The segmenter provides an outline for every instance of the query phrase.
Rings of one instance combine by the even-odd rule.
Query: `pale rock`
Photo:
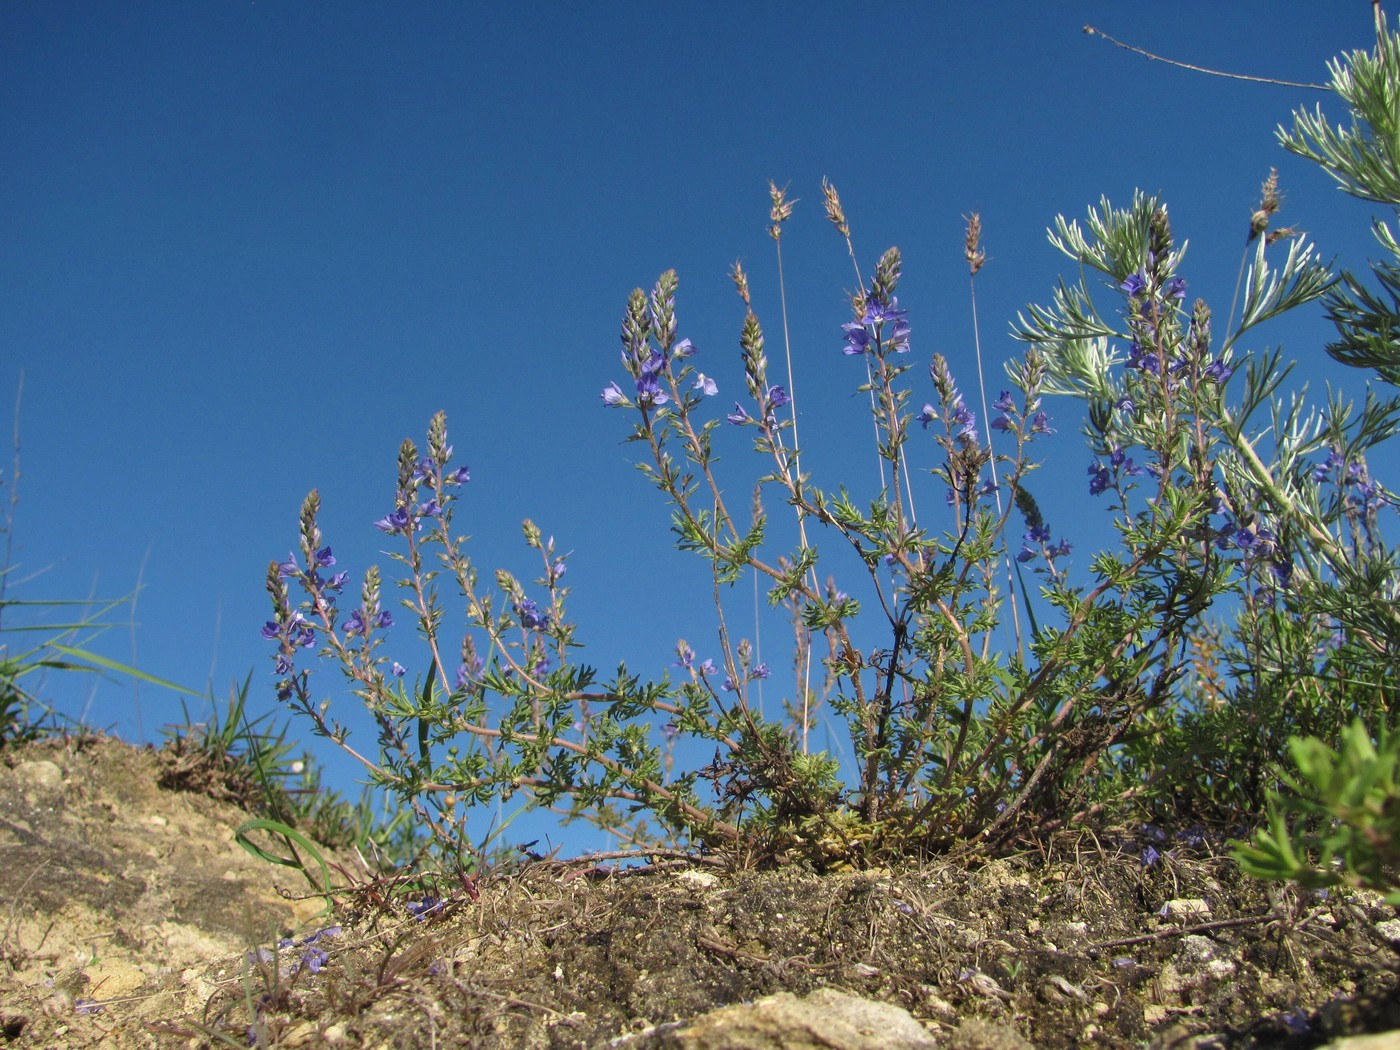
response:
[[[631,1050],[770,1050],[779,1046],[786,1050],[931,1050],[940,1045],[904,1008],[861,998],[823,987],[802,998],[784,992],[749,1003],[726,1006],[688,1021],[669,1024],[606,1042],[603,1047]],[[967,1050],[971,1050],[984,1044],[967,1044]]]

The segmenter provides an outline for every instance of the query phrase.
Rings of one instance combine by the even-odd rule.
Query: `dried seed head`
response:
[[[781,226],[790,216],[796,200],[788,201],[786,197],[786,187],[780,188],[770,179],[769,186],[771,203],[770,216],[773,224],[769,228],[769,234],[773,239],[778,240],[781,233]]]
[[[1272,245],[1280,240],[1302,236],[1305,231],[1303,231],[1295,227],[1284,227],[1274,230],[1270,230],[1266,236],[1266,245]]]
[[[751,307],[751,302],[747,275],[743,270],[740,262],[736,261],[731,268],[730,275],[746,307]]]
[[[974,212],[970,215],[964,217],[967,224],[964,253],[970,268],[970,275],[975,276],[984,264],[986,260],[985,252],[980,248],[981,226],[979,213]]]
[[[1261,201],[1251,215],[1250,233],[1247,241],[1251,242],[1268,229],[1271,218],[1280,208],[1282,197],[1278,189],[1277,171],[1271,167],[1270,173],[1261,188]]]
[[[828,219],[842,236],[849,239],[850,235],[850,228],[844,213],[836,188],[823,176],[821,186],[824,197],[825,208]]]

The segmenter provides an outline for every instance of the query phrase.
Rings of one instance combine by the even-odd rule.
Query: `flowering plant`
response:
[[[675,271],[630,294],[621,322],[623,380],[603,387],[602,406],[628,414],[641,471],[671,505],[677,545],[707,561],[714,586],[715,635],[710,653],[679,640],[672,674],[648,682],[621,665],[608,682],[574,658],[579,628],[568,617],[567,560],[531,521],[523,536],[542,564],[530,587],[502,569],[487,588],[451,523],[467,469],[454,466],[443,413],[430,423],[425,454],[409,441],[399,451],[395,508],[375,525],[395,540],[405,607],[426,647],[426,670],[409,688],[406,666],[388,656],[379,570],[367,571],[356,609],[339,607],[347,580],[319,531],[316,492],[302,506],[299,556],[268,566],[279,695],[409,804],[443,851],[465,861],[471,806],[516,795],[593,822],[642,848],[721,847],[746,857],[837,865],[1052,831],[1095,816],[1239,819],[1283,782],[1273,743],[1305,731],[1336,733],[1354,717],[1377,719],[1390,708],[1385,668],[1397,645],[1396,574],[1378,519],[1393,498],[1371,474],[1365,454],[1400,426],[1400,399],[1369,396],[1360,415],[1335,398],[1322,411],[1280,394],[1289,371],[1279,354],[1248,351],[1256,327],[1326,296],[1344,338],[1333,354],[1395,382],[1400,246],[1377,228],[1398,264],[1379,271],[1389,302],[1349,278],[1342,292],[1301,234],[1268,228],[1279,201],[1274,175],[1251,219],[1241,316],[1222,338],[1206,301],[1188,302],[1184,257],[1161,201],[1139,193],[1125,209],[1104,200],[1081,222],[1058,218],[1049,236],[1082,275],[1021,315],[1013,330],[1027,348],[979,423],[944,356],[915,369],[916,326],[897,294],[903,263],[893,247],[863,276],[830,352],[848,358],[872,414],[881,481],[872,492],[820,487],[804,467],[792,365],[774,377],[745,272],[736,265],[743,392],[728,412],[716,406],[723,378],[679,328]],[[1112,516],[1115,544],[1076,565],[1070,542],[1051,530],[1032,491],[1037,442],[1051,431],[1050,397],[1082,400],[1090,452],[1085,488]],[[753,641],[735,637],[726,614],[728,587],[751,574],[793,622],[793,674],[782,717],[769,717],[755,698],[771,671]],[[379,759],[357,752],[297,660],[310,648],[334,661],[379,728]],[[744,515],[716,466],[730,427],[746,430],[763,465]],[[1344,172],[1371,199],[1400,204],[1400,194],[1375,184],[1394,164],[1376,152]],[[920,508],[908,461],[932,451],[942,507]],[[1400,91],[1399,40],[1376,61],[1373,89]],[[450,586],[467,609],[467,631],[448,632],[440,588]],[[856,259],[839,194],[823,182],[826,215]],[[795,203],[771,186],[770,234],[777,246]],[[811,732],[830,711],[845,725],[846,741],[816,749]],[[963,246],[973,283],[986,258],[976,215]],[[674,771],[687,740],[715,750],[710,764]],[[1292,148],[1333,133],[1301,116]],[[1365,88],[1348,95],[1340,63],[1336,89],[1364,118]],[[792,511],[787,532],[765,509],[775,498]]]

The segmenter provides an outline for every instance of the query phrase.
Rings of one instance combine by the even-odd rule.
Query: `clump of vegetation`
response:
[[[1400,426],[1400,347],[1400,243],[1377,221],[1379,293],[1356,275],[1334,276],[1302,233],[1272,225],[1281,198],[1272,172],[1249,219],[1238,314],[1189,297],[1189,267],[1164,201],[1139,193],[1125,207],[1102,199],[1082,221],[1058,217],[1049,236],[1077,273],[1013,325],[1026,352],[1006,365],[1007,389],[982,384],[974,403],[942,355],[916,370],[916,313],[897,296],[903,260],[892,247],[858,281],[841,334],[853,384],[868,399],[880,476],[873,486],[820,487],[799,443],[792,360],[776,375],[743,269],[731,273],[743,306],[741,395],[724,411],[717,368],[681,330],[675,272],[628,298],[621,325],[623,379],[603,388],[603,406],[627,415],[640,470],[671,505],[676,546],[707,561],[714,584],[715,644],[707,652],[679,639],[672,669],[648,678],[623,665],[608,677],[577,659],[581,631],[569,616],[566,556],[529,520],[522,531],[541,568],[529,584],[504,569],[482,575],[453,522],[469,471],[455,460],[444,413],[432,418],[425,449],[405,440],[398,453],[395,505],[374,525],[396,543],[398,609],[387,601],[379,568],[366,571],[354,602],[318,523],[318,493],[301,506],[299,555],[268,567],[278,697],[401,799],[447,863],[465,871],[479,859],[471,825],[478,807],[518,795],[614,833],[643,852],[669,846],[723,850],[752,862],[805,862],[823,869],[1016,841],[1090,821],[1206,821],[1237,828],[1280,792],[1332,791],[1325,812],[1352,836],[1340,851],[1276,818],[1246,860],[1259,872],[1285,878],[1334,853],[1368,885],[1393,877],[1362,854],[1389,858],[1397,814],[1391,743],[1369,758],[1358,733],[1388,740],[1399,629],[1397,567],[1386,537],[1396,499],[1376,473],[1377,453]],[[1400,90],[1400,41],[1381,28],[1376,55],[1354,54],[1332,66],[1333,88],[1353,113],[1350,131],[1301,113],[1283,144],[1323,165],[1355,197],[1400,206],[1399,129],[1388,101]],[[1108,514],[1117,541],[1096,552],[1052,529],[1035,498],[1036,449],[1081,403],[1087,492]],[[1362,406],[1290,390],[1283,352],[1251,349],[1260,328],[1319,302],[1338,325],[1332,356],[1376,375]],[[754,695],[774,671],[729,624],[730,587],[753,576],[791,619],[795,647],[782,718],[761,711]],[[308,656],[334,664],[378,725],[378,757],[360,751],[313,683]],[[1290,739],[1338,740],[1350,725],[1347,761],[1322,789],[1317,742],[1292,745],[1308,764],[1299,782],[1278,761]],[[718,452],[743,430],[763,466],[740,487],[719,472]],[[850,225],[836,188],[822,183],[826,216],[855,262]],[[771,186],[770,233],[778,251],[795,202]],[[839,751],[814,747],[812,729],[831,714],[847,729]],[[414,676],[394,619],[406,613],[424,648]],[[986,260],[974,215],[963,248],[973,283]],[[910,461],[933,449],[933,489],[915,487]],[[714,760],[677,771],[675,757],[703,750]],[[466,608],[465,630],[448,623],[447,608]]]

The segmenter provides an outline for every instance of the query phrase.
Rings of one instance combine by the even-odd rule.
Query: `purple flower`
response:
[[[280,578],[288,578],[300,575],[300,568],[294,556],[289,555],[289,560],[277,564],[278,570]]]
[[[864,315],[861,320],[864,325],[878,325],[888,321],[901,322],[907,315],[907,311],[899,310],[897,297],[893,297],[886,304],[873,294],[866,298]]]
[[[993,402],[992,407],[1003,413],[1010,413],[1015,411],[1015,405],[1009,390],[1002,390],[997,400]]]
[[[628,404],[627,398],[619,386],[613,381],[602,391],[601,398],[605,405],[610,406],[624,406]]]
[[[387,609],[379,613],[375,622],[377,627],[382,628],[388,628],[393,626],[393,618],[391,614]]]
[[[672,348],[672,353],[675,358],[683,359],[694,356],[696,350],[689,338],[684,338]]]
[[[1149,844],[1143,851],[1141,855],[1141,863],[1143,868],[1152,868],[1160,858],[1160,855],[1157,849]]]
[[[790,398],[785,389],[781,386],[774,386],[768,388],[768,398],[772,408],[780,408],[790,403]]]
[[[1223,384],[1232,376],[1234,369],[1226,365],[1223,360],[1216,359],[1204,371],[1205,377],[1215,384]]]
[[[530,630],[547,630],[550,624],[550,615],[539,610],[537,604],[531,599],[522,597],[515,607],[523,627]]]
[[[398,678],[403,678],[406,673],[406,669],[396,661],[394,661],[391,666],[391,673]]]
[[[443,901],[434,895],[429,894],[419,901],[408,902],[406,906],[408,912],[421,922],[427,915],[440,913],[445,906]]]
[[[335,565],[336,561],[334,557],[330,546],[326,546],[315,552],[315,564],[319,567],[329,567]]]
[[[412,518],[406,506],[400,506],[389,516],[374,522],[374,526],[381,531],[389,534],[393,534],[408,531],[413,522]]]
[[[738,692],[738,685],[733,677],[727,675],[724,680],[722,687],[723,690],[727,692]]]
[[[714,396],[717,392],[717,383],[711,378],[700,372],[695,381],[693,389],[701,390],[704,396]]]
[[[1044,433],[1049,434],[1054,433],[1054,430],[1048,426],[1048,416],[1046,412],[1042,411],[1038,411],[1032,419],[1031,434]]]
[[[701,675],[712,675],[717,673],[717,669],[712,660],[708,658],[701,663],[698,669]]]
[[[1187,283],[1183,277],[1175,276],[1168,280],[1163,290],[1165,297],[1171,299],[1183,300],[1187,287]]]
[[[931,404],[926,403],[917,418],[925,430],[930,423],[935,421],[939,418],[937,412]]]
[[[311,947],[302,954],[301,961],[313,975],[319,973],[329,959],[328,953],[320,947]]]
[[[466,663],[460,664],[456,674],[456,688],[465,689],[474,684],[484,669],[484,661],[479,657],[475,657],[471,666]]]
[[[1128,457],[1121,448],[1115,448],[1111,454],[1110,461],[1114,468],[1120,470],[1125,474],[1132,476],[1138,476],[1142,475],[1142,469],[1134,465],[1134,461]]]
[[[737,401],[735,404],[735,411],[726,416],[729,423],[736,425],[743,425],[753,421],[746,411]]]
[[[1004,415],[1000,415],[989,424],[993,430],[1006,431],[1010,430],[1012,425],[1010,420]]]
[[[909,339],[911,330],[909,323],[901,318],[895,322],[893,333],[889,346],[895,353],[907,353],[910,349]]]
[[[1154,375],[1158,374],[1160,370],[1160,357],[1154,352],[1147,352],[1142,345],[1135,341],[1130,344],[1127,366],[1131,368],[1138,369]]]
[[[952,406],[952,413],[949,424],[956,429],[956,438],[968,438],[973,442],[977,442],[976,417],[965,405],[960,394],[955,397]]]
[[[469,467],[463,466],[445,477],[445,482],[449,484],[462,484],[467,483],[470,479]]]
[[[645,366],[636,381],[637,400],[640,405],[664,406],[669,400],[669,396],[660,387],[656,373]]]
[[[846,344],[843,348],[843,353],[852,356],[866,353],[869,349],[871,339],[870,334],[862,324],[850,321],[842,326],[846,336]]]
[[[1096,459],[1088,469],[1091,479],[1089,489],[1090,495],[1099,495],[1109,488],[1112,483],[1111,472]]]
[[[267,640],[276,640],[280,639],[282,633],[280,625],[273,621],[266,621],[260,633],[262,637]]]
[[[769,677],[769,671],[765,663],[760,663],[757,667],[753,668],[749,675],[750,679],[765,680]]]
[[[686,643],[682,642],[677,645],[677,651],[678,659],[674,666],[685,669],[691,669],[695,655],[694,651]]]
[[[345,623],[343,630],[348,639],[348,637],[358,633],[363,633],[365,629],[365,623],[360,609],[353,611]]]
[[[1146,288],[1146,284],[1145,277],[1140,273],[1134,273],[1120,284],[1120,288],[1126,292],[1130,297],[1136,297],[1142,295]]]

